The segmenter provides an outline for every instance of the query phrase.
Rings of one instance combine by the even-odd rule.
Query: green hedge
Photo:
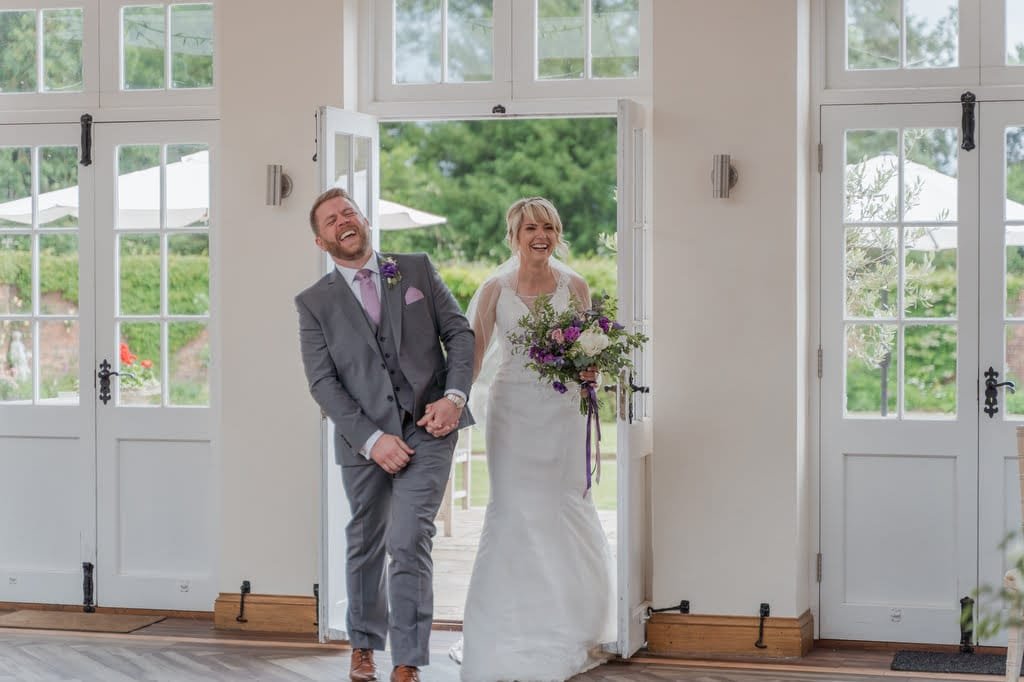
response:
[[[476,262],[454,263],[437,265],[440,275],[459,303],[463,310],[466,310],[473,294],[496,268],[495,264]],[[613,257],[595,257],[584,259],[575,259],[570,261],[571,266],[584,277],[595,295],[602,292],[614,295],[616,291],[616,263]]]
[[[930,411],[952,411],[955,398],[955,340],[935,326],[918,334],[906,348],[908,366],[905,370],[909,398],[915,408]],[[173,312],[183,314],[204,314],[209,307],[208,257],[202,254],[175,256],[169,275],[169,303]],[[123,255],[122,309],[130,313],[155,313],[159,311],[160,256],[156,254]],[[47,253],[40,263],[41,289],[45,292],[59,292],[63,299],[77,306],[79,297],[77,259],[74,255]],[[853,359],[849,364],[847,376],[847,405],[851,411],[877,413],[880,384],[879,369]],[[489,263],[440,263],[439,272],[464,310],[474,293],[496,266]],[[913,311],[919,316],[953,315],[955,308],[955,272],[938,269],[920,284],[935,294],[930,306]],[[0,252],[0,282],[13,283],[23,298],[31,291],[31,256],[27,251],[8,248]],[[616,264],[612,257],[571,260],[571,265],[587,279],[593,293],[616,292]],[[134,323],[125,326],[122,335],[138,358],[159,362],[159,323]],[[169,352],[173,355],[202,332],[203,324],[173,324],[169,331]],[[1007,296],[1014,301],[1024,287],[1024,275],[1010,277]],[[890,409],[895,411],[896,374],[894,361],[889,382]]]
[[[169,272],[168,303],[173,314],[203,314],[209,311],[209,264],[206,255],[176,255]],[[125,256],[121,259],[122,267],[121,300],[122,310],[132,313],[159,314],[160,256],[155,254]],[[63,299],[77,306],[79,302],[78,277],[78,260],[76,255],[46,255],[40,262],[40,289],[44,292],[58,292]],[[14,284],[22,297],[27,298],[31,290],[31,256],[27,251],[0,250],[0,282]],[[159,362],[159,323],[132,323],[123,330],[124,339],[139,358]],[[169,328],[169,353],[174,354],[201,333],[204,325],[189,323],[174,323]]]

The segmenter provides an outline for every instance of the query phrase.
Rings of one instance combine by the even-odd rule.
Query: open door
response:
[[[379,189],[379,126],[375,117],[330,107],[321,107],[317,114],[318,134],[317,155],[320,192],[338,186],[348,191],[373,226],[372,237],[374,249],[379,249],[379,232],[377,228]],[[350,510],[343,490],[340,467],[336,464],[334,450],[334,425],[322,416],[321,444],[322,462],[320,569],[319,576],[319,638],[321,642],[347,639],[346,625],[347,599],[345,572],[346,543],[345,527],[350,517]],[[324,253],[318,267],[323,274],[334,267],[334,262]]]
[[[617,397],[618,535],[617,559],[618,585],[618,632],[617,653],[626,659],[645,644],[646,610],[650,603],[651,577],[651,539],[650,495],[652,435],[650,383],[651,375],[650,342],[634,352],[635,369],[619,378]],[[650,313],[650,273],[649,184],[647,180],[650,163],[647,115],[641,104],[631,100],[620,100],[618,108],[618,203],[617,226],[618,263],[618,320],[633,330],[651,336]]]

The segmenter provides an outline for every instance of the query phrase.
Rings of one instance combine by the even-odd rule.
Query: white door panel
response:
[[[1003,574],[1010,566],[1000,546],[1008,533],[1021,531],[1021,507],[1015,429],[1024,423],[1024,301],[1021,284],[1024,280],[1024,198],[1016,180],[1024,168],[1021,145],[1024,134],[1024,102],[987,102],[980,104],[984,125],[979,141],[982,164],[980,177],[981,211],[980,272],[980,317],[979,392],[980,396],[979,421],[981,513],[982,520],[979,530],[979,570],[981,583],[999,588]],[[1002,388],[997,389],[995,410],[991,417],[985,410],[985,373],[990,367],[999,373],[996,382],[1014,381],[1021,392],[1015,395]],[[998,639],[985,643],[1006,644],[1004,632]],[[982,608],[993,609],[991,602],[982,602]]]
[[[215,143],[216,125],[210,122],[138,123],[96,125],[93,154],[97,175],[96,291],[98,296],[95,367],[106,360],[119,375],[111,378],[111,396],[96,403],[97,519],[98,540],[97,599],[102,606],[208,611],[217,596],[215,537],[218,514],[215,459],[212,447],[212,370],[215,358],[210,235],[218,229],[211,207],[211,164]]]
[[[617,456],[618,478],[617,505],[618,639],[615,652],[627,658],[645,644],[646,610],[650,603],[652,561],[650,504],[651,456],[653,445],[650,394],[651,365],[649,343],[633,354],[635,370],[620,377],[618,392],[619,403]],[[648,114],[641,105],[631,100],[620,100],[618,112],[618,211],[617,221],[619,320],[632,330],[651,336],[650,299],[651,264],[649,211],[650,203],[648,176],[651,164]]]
[[[978,489],[976,384],[978,275],[978,154],[959,150],[960,105],[940,104],[823,108],[821,340],[823,359],[821,386],[821,532],[822,573],[819,624],[821,638],[948,643],[959,643],[960,600],[977,586]]]
[[[0,125],[0,172],[10,174],[0,180],[4,190],[0,204],[0,258],[5,264],[0,273],[0,471],[4,472],[0,511],[0,602],[83,603],[83,563],[95,563],[95,528],[94,391],[91,365],[93,333],[91,169],[79,165],[81,128],[77,125]],[[81,212],[62,209],[65,203],[78,207],[81,196]]]
[[[376,117],[330,107],[321,107],[318,112],[318,143],[317,156],[321,192],[333,187],[346,189],[372,224],[377,225],[379,190],[378,172],[379,164],[379,126]],[[319,594],[319,637],[321,642],[347,639],[346,615],[348,606],[345,569],[346,545],[345,528],[350,518],[350,510],[342,484],[341,469],[334,459],[334,424],[322,417],[321,528]],[[327,272],[335,265],[325,253],[320,263],[320,274]],[[379,230],[373,229],[372,236],[374,248],[379,248]]]

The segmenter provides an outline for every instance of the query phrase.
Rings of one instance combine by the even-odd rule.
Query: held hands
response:
[[[426,405],[424,416],[416,422],[418,426],[424,427],[426,431],[436,438],[440,438],[448,435],[457,428],[462,408],[456,407],[452,401],[442,398]]]
[[[398,436],[383,434],[375,443],[370,454],[371,459],[389,474],[396,474],[407,466],[414,451]]]

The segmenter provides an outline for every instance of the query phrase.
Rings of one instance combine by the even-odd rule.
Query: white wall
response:
[[[809,351],[807,347],[807,198],[808,186],[806,0],[655,0],[654,160],[655,336],[656,389],[654,548],[655,602],[660,607],[687,598],[697,613],[755,614],[760,601],[770,602],[774,616],[799,615],[809,604],[809,471],[805,429]],[[293,295],[315,279],[319,263],[305,215],[315,191],[312,114],[317,105],[351,102],[352,84],[332,75],[352,46],[342,46],[344,7],[336,0],[252,4],[246,0],[218,0],[222,129],[220,211],[223,351],[221,591],[234,592],[245,578],[257,593],[310,594],[317,575],[319,414],[307,392],[299,358]],[[711,199],[709,176],[713,153],[731,153],[741,177],[730,200]],[[294,194],[280,207],[264,207],[265,164],[282,163],[295,181]]]
[[[809,492],[806,429],[808,361],[807,326],[808,62],[806,1],[656,0],[654,23],[654,359],[656,371],[654,477],[654,599],[658,607],[689,599],[694,613],[756,615],[760,602],[768,602],[776,616],[797,616],[809,606]],[[729,199],[712,199],[709,176],[714,153],[730,153],[740,178]]]
[[[243,578],[251,580],[254,593],[311,595],[316,580],[319,527],[319,411],[308,394],[299,357],[297,323],[292,297],[316,279],[320,262],[307,221],[307,210],[316,192],[313,113],[319,104],[341,104],[342,2],[331,0],[253,4],[247,0],[218,0],[221,109],[220,252],[223,400],[220,443],[223,465],[220,591],[236,592]],[[280,207],[264,206],[265,165],[280,162],[295,182],[293,193]]]

